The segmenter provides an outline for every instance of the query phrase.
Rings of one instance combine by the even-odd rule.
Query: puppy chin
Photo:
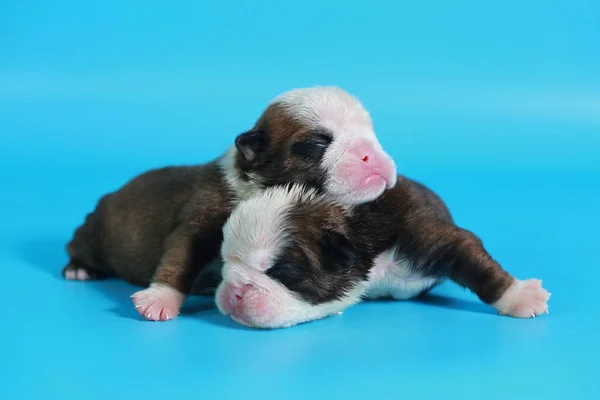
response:
[[[334,313],[321,315],[287,315],[283,314],[279,316],[282,318],[273,318],[268,321],[238,321],[236,318],[232,317],[236,322],[253,328],[264,329],[284,329],[326,318],[338,313],[339,311]]]
[[[334,194],[335,200],[343,204],[356,205],[373,201],[379,197],[390,187],[388,182],[382,176],[371,176],[358,185],[348,186],[341,182],[338,182],[328,185],[329,192]]]
[[[295,321],[288,316],[284,315],[271,315],[267,318],[259,314],[258,315],[252,312],[252,310],[248,310],[248,312],[241,311],[229,314],[230,318],[236,322],[247,327],[255,329],[262,329],[266,330],[288,328],[306,321]]]

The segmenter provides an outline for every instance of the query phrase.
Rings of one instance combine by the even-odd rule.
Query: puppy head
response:
[[[341,311],[360,300],[366,286],[368,270],[359,260],[360,256],[345,234],[345,212],[343,208],[330,202],[316,192],[301,185],[288,185],[270,188],[240,203],[230,217],[224,228],[224,241],[222,246],[223,268],[223,279],[216,292],[216,303],[222,314],[228,315],[238,322],[251,327],[272,328],[288,327],[300,323],[322,318]]]
[[[229,175],[238,179],[237,186],[242,188],[254,184],[263,187],[288,183],[304,183],[327,195],[332,199],[345,204],[357,204],[374,200],[386,189],[394,186],[397,178],[396,166],[391,158],[382,148],[374,132],[372,122],[368,113],[359,101],[348,93],[336,87],[317,87],[313,88],[297,89],[282,94],[274,99],[252,129],[238,136],[235,142],[235,150],[230,168],[235,172]]]

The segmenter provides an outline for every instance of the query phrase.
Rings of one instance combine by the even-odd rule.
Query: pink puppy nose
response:
[[[245,291],[245,287],[241,288],[232,286],[229,289],[229,304],[232,309],[238,308],[237,307],[239,303],[242,299],[244,295]]]
[[[368,151],[369,152],[364,152],[359,156],[365,164],[370,165],[372,164],[373,160],[373,156],[372,152]]]

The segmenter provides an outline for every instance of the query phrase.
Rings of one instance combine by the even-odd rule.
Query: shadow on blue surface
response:
[[[27,241],[16,246],[16,254],[26,263],[49,275],[54,279],[64,282],[61,272],[67,257],[64,253],[65,241],[58,238],[53,239],[41,239],[33,241]],[[104,296],[112,303],[117,304],[117,306],[108,310],[119,317],[136,320],[145,321],[135,310],[129,296],[140,288],[118,279],[107,279],[102,281],[86,282],[65,282],[69,284],[86,285]],[[182,308],[181,316],[200,318],[207,322],[218,326],[232,329],[245,330],[250,330],[219,314],[212,296],[190,296]]]
[[[41,238],[36,240],[30,239],[16,245],[16,253],[22,260],[43,272],[57,279],[62,279],[61,274],[62,268],[67,261],[65,249],[66,241],[60,238],[44,239]]]
[[[64,281],[61,274],[63,268],[66,264],[65,241],[57,239],[41,239],[34,241],[27,241],[17,246],[17,254],[28,264],[38,269],[42,272],[49,275],[56,280]],[[83,284],[95,290],[107,298],[112,303],[118,304],[119,306],[110,310],[116,315],[122,318],[126,318],[142,320],[139,315],[132,306],[130,299],[132,293],[132,286],[122,281],[112,279],[103,281],[89,282],[82,283],[78,282],[71,282],[75,284]]]
[[[439,307],[450,310],[463,311],[486,314],[497,314],[492,308],[480,302],[459,299],[448,296],[429,293],[421,296],[414,300],[418,304]]]

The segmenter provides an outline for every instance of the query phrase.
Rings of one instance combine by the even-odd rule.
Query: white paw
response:
[[[74,267],[70,266],[70,267],[66,268],[64,272],[64,279],[69,280],[86,281],[91,279],[90,275],[86,269]]]
[[[493,306],[500,314],[520,318],[531,318],[544,313],[548,313],[548,301],[550,297],[550,293],[542,287],[542,281],[537,279],[529,279],[527,280],[516,280],[514,283]]]
[[[178,291],[170,287],[158,284],[152,284],[149,288],[135,293],[131,296],[136,309],[142,316],[149,320],[156,321],[167,321],[175,317],[179,314],[180,308],[185,299],[184,295]]]

